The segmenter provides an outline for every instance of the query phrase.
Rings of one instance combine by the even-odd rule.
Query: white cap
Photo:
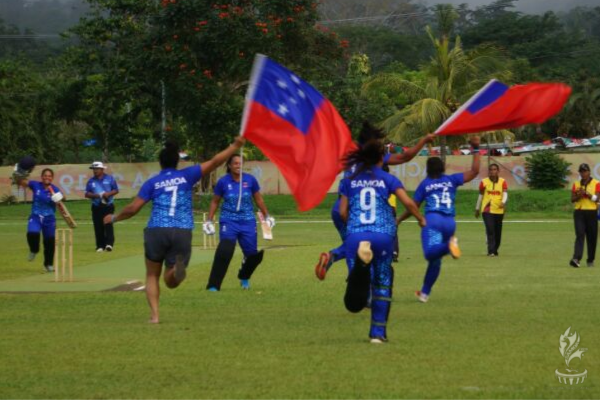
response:
[[[92,163],[92,165],[88,168],[93,169],[106,169],[107,167],[100,161],[96,161]]]

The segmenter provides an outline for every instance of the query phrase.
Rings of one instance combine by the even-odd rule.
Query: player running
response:
[[[31,213],[29,217],[27,229],[27,240],[30,251],[28,258],[29,261],[33,261],[40,249],[40,231],[43,235],[44,255],[44,269],[48,272],[54,272],[53,264],[55,248],[55,240],[56,222],[55,215],[57,203],[65,198],[58,187],[52,184],[54,177],[54,173],[52,169],[48,168],[43,169],[41,173],[41,181],[28,180],[29,173],[34,169],[35,161],[30,157],[25,157],[17,164],[13,177],[14,182],[21,187],[28,188],[32,191],[33,197]]]
[[[228,148],[214,156],[211,160],[178,171],[179,149],[175,144],[167,143],[159,155],[161,170],[159,174],[146,181],[142,186],[136,198],[117,215],[107,215],[104,219],[105,224],[113,223],[131,218],[136,215],[147,202],[152,201],[151,215],[144,233],[145,262],[146,266],[146,297],[151,310],[150,323],[159,323],[159,304],[160,290],[159,283],[163,262],[166,267],[164,280],[167,287],[176,289],[185,278],[187,266],[190,260],[191,254],[192,231],[194,227],[192,208],[192,197],[193,187],[203,175],[208,174],[224,163],[230,156],[241,148],[246,139],[238,136]]]
[[[339,211],[340,197],[339,195],[331,210],[331,217],[343,243],[340,246],[327,252],[321,253],[319,260],[315,267],[315,274],[319,280],[324,280],[329,269],[336,262],[345,258],[346,253],[344,244],[346,235],[346,229],[345,224],[342,220]],[[435,134],[428,134],[419,140],[417,144],[403,153],[388,154],[384,155],[383,162],[386,165],[398,165],[409,162],[416,156],[427,143],[431,143],[436,136]],[[370,124],[365,122],[359,134],[358,141],[358,147],[362,146],[368,141],[372,139],[380,140],[384,138],[384,133]],[[343,177],[345,178],[349,176],[349,171],[345,171]]]
[[[405,191],[401,182],[394,176],[385,172],[381,168],[383,164],[384,148],[380,140],[370,139],[346,158],[346,167],[355,171],[340,182],[340,213],[342,220],[346,223],[347,235],[345,244],[346,258],[350,271],[344,301],[347,309],[352,312],[358,312],[367,306],[368,301],[371,296],[371,325],[369,335],[372,343],[382,343],[387,341],[386,326],[390,310],[393,282],[392,262],[396,224],[393,210],[388,201],[391,194],[395,194],[402,204],[418,219],[421,226],[425,226],[425,218],[419,213],[418,208]]]
[[[223,199],[223,204],[221,208],[219,223],[220,230],[219,234],[220,238],[219,244],[216,250],[207,287],[208,291],[219,291],[235,250],[236,240],[240,244],[244,257],[238,276],[243,289],[250,289],[249,281],[254,271],[262,261],[264,252],[257,249],[257,224],[254,216],[253,199],[271,228],[275,225],[275,219],[269,216],[257,180],[250,174],[241,174],[241,157],[236,154],[230,157],[227,163],[227,174],[217,181],[214,191],[214,195],[209,208],[208,221],[204,223],[203,228],[204,232],[209,235],[215,235],[214,216],[221,200]],[[242,181],[242,199],[239,203],[240,183]],[[238,201],[240,206],[238,211]]]
[[[457,239],[454,235],[456,229],[455,214],[455,198],[458,187],[472,180],[478,176],[480,167],[479,142],[479,137],[473,137],[471,141],[473,158],[470,170],[466,172],[449,175],[444,174],[445,170],[444,164],[438,156],[427,159],[427,176],[419,185],[414,196],[414,200],[418,206],[425,201],[425,217],[427,221],[427,226],[421,232],[422,245],[425,258],[429,262],[423,285],[421,290],[415,293],[420,302],[427,303],[432,289],[440,273],[442,257],[450,253],[454,259],[459,258],[461,254]],[[400,223],[409,217],[410,213],[406,212],[399,219]]]

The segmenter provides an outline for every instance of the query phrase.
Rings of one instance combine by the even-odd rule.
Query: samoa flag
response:
[[[533,83],[522,85],[517,85],[510,87],[496,80],[492,80],[472,97],[434,132],[440,135],[453,135],[513,128],[529,124],[540,124],[559,113],[571,94],[571,88],[565,84],[557,83]]]
[[[307,211],[318,205],[326,195],[343,166],[343,157],[351,150],[355,148],[349,129],[333,105],[316,89],[289,70],[263,55],[257,55],[254,61],[249,88],[247,93],[242,126],[242,135],[259,148],[279,169],[287,183],[300,211]]]

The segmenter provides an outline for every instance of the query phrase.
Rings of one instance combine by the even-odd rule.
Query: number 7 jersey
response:
[[[193,230],[194,226],[192,207],[192,202],[193,186],[202,178],[202,173],[200,165],[196,165],[179,170],[169,168],[161,170],[159,174],[151,178],[144,183],[140,189],[138,196],[146,202],[152,201],[152,209],[147,228],[176,228]]]
[[[388,202],[389,197],[399,189],[403,188],[402,182],[394,176],[385,172],[380,167],[374,167],[353,177],[351,175],[340,182],[340,193],[348,198],[349,212],[347,224],[347,234],[362,232],[384,233],[395,237],[396,227],[393,208]]]
[[[464,184],[464,173],[458,173],[450,175],[443,175],[439,178],[434,179],[427,177],[421,182],[416,190],[414,197],[415,202],[420,204],[425,200],[425,214],[432,212],[439,213],[450,216],[455,216],[455,198],[458,187]]]

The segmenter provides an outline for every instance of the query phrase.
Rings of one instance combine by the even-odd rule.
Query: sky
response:
[[[517,5],[516,10],[527,13],[542,13],[549,10],[558,11],[563,11],[578,6],[592,6],[590,7],[600,6],[600,0],[520,0],[515,4]],[[467,3],[472,7],[492,4],[492,0],[424,0],[428,4],[448,3],[457,5],[463,3]]]

